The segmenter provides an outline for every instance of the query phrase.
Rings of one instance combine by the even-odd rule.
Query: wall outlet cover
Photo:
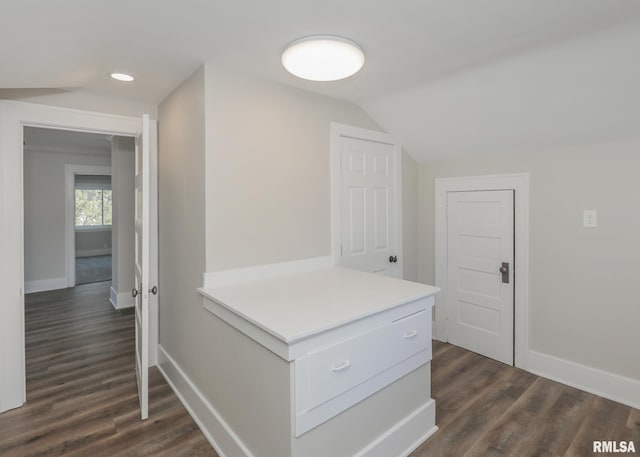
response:
[[[586,227],[591,227],[589,228],[597,227],[597,211],[595,210],[584,210],[583,215],[583,226]]]

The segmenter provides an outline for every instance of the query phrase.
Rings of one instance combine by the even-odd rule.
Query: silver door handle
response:
[[[131,292],[133,298],[135,298],[141,293],[134,287]]]

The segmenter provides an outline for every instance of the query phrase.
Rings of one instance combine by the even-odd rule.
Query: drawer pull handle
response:
[[[347,360],[346,361],[338,365],[333,366],[332,369],[333,372],[337,372],[345,369],[349,367],[350,366],[350,362],[351,361]]]
[[[404,338],[409,339],[415,337],[417,335],[417,331],[416,330],[412,330],[412,331],[405,333]]]

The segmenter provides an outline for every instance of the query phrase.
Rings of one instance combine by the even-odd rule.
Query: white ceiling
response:
[[[427,153],[439,145],[421,137],[415,126],[409,134],[397,126],[408,124],[402,116],[390,119],[387,107],[421,117],[423,109],[405,95],[427,83],[454,78],[458,75],[515,56],[640,19],[640,2],[636,0],[282,0],[275,1],[255,0],[112,0],[103,2],[74,0],[2,0],[0,21],[0,96],[19,98],[26,95],[78,91],[156,105],[203,62],[216,62],[263,78],[359,103],[385,129],[397,135],[411,154],[420,159],[435,157]],[[367,60],[362,72],[344,81],[321,83],[301,81],[285,72],[280,63],[280,52],[289,41],[311,34],[337,34],[356,40],[365,50]],[[107,76],[112,71],[129,72],[137,77],[134,83],[124,84],[113,81]],[[417,98],[430,103],[429,89],[425,89]],[[461,150],[454,144],[449,144],[450,149]]]

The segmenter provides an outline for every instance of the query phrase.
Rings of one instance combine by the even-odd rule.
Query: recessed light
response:
[[[301,38],[290,43],[283,52],[281,61],[284,67],[295,76],[312,81],[333,81],[346,78],[358,72],[364,64],[365,57],[361,48],[354,42],[346,38],[329,35],[320,35]]]
[[[110,77],[116,80],[126,82],[130,82],[134,81],[134,77],[130,75],[122,73],[111,73]]]

